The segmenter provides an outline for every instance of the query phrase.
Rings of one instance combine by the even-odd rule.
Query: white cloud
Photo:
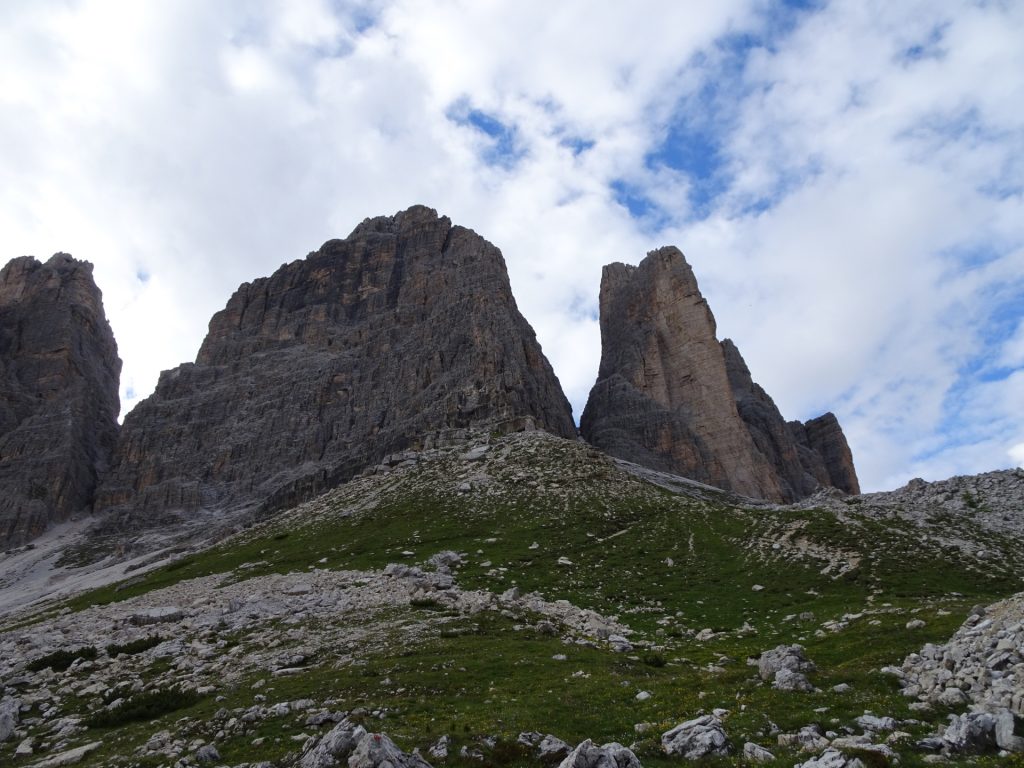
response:
[[[1024,468],[1024,441],[1011,447],[1008,452],[1011,458],[1018,467]]]
[[[667,2],[596,9],[580,0],[558,4],[400,0],[373,2],[141,3],[85,0],[5,5],[0,11],[0,238],[5,256],[66,250],[93,261],[125,363],[122,391],[126,408],[153,389],[158,371],[194,358],[209,318],[237,286],[348,232],[361,219],[425,202],[482,234],[503,249],[518,304],[535,328],[579,416],[598,367],[599,337],[595,312],[602,264],[638,260],[650,249],[672,241],[687,252],[719,321],[788,418],[835,410],[848,430],[865,488],[877,488],[917,474],[970,471],[1001,464],[1024,433],[1022,413],[1002,404],[986,416],[985,402],[1009,403],[1024,359],[1019,298],[1024,292],[1024,48],[1024,8],[1011,4],[868,4],[839,0],[807,13],[741,0],[699,6]],[[646,161],[680,120],[698,123],[719,145],[721,193],[696,214],[689,195],[701,187],[688,171]],[[483,111],[514,130],[518,156],[506,165],[486,163],[490,138],[449,118],[454,105]],[[617,202],[611,183],[624,180],[652,203],[660,215],[638,222]],[[771,43],[739,51],[733,32]]]

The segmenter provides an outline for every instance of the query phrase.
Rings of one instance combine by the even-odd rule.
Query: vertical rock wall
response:
[[[100,292],[92,278],[92,265],[58,253],[44,264],[31,257],[15,258],[0,271],[0,546],[19,545],[40,534],[50,524],[91,508],[98,474],[106,468],[117,437],[118,391],[121,364],[112,332],[105,316]]]

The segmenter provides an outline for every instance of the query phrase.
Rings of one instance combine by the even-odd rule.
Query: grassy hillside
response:
[[[132,583],[82,594],[66,605],[97,616],[121,603],[165,605],[169,588],[222,589],[282,574],[380,570],[390,563],[422,564],[442,549],[463,554],[454,576],[458,588],[500,594],[511,588],[594,610],[629,629],[633,651],[616,652],[601,638],[564,637],[526,608],[500,603],[481,611],[458,610],[443,599],[419,598],[404,606],[343,619],[375,625],[376,641],[340,651],[328,642],[331,619],[307,618],[281,625],[279,645],[317,649],[301,669],[284,677],[245,671],[174,712],[112,727],[98,724],[71,740],[104,742],[82,765],[170,765],[167,759],[121,759],[163,728],[216,742],[224,764],[283,759],[302,748],[297,734],[313,735],[327,727],[304,727],[298,715],[260,720],[233,733],[216,712],[306,698],[357,714],[371,730],[384,730],[404,748],[426,748],[444,733],[456,744],[448,764],[481,764],[456,755],[460,746],[480,750],[489,764],[535,764],[513,741],[520,731],[550,732],[574,744],[586,738],[634,744],[645,766],[679,763],[659,752],[660,732],[705,710],[727,708],[726,729],[737,748],[749,740],[765,745],[789,766],[798,756],[776,747],[774,733],[816,723],[838,731],[866,711],[921,721],[905,727],[917,737],[934,730],[946,711],[911,712],[893,680],[878,671],[930,642],[940,642],[952,634],[972,606],[1022,590],[1024,548],[1010,536],[986,539],[987,559],[981,562],[898,516],[884,520],[859,512],[856,502],[841,510],[746,507],[717,492],[674,493],[632,475],[583,444],[526,434],[495,439],[481,459],[468,460],[463,449],[437,453],[383,475],[358,480],[205,551],[193,553]],[[791,641],[802,643],[819,670],[810,676],[817,693],[783,693],[758,680],[746,657]],[[267,638],[265,625],[258,634],[170,628],[187,639],[190,631],[231,660],[259,650]],[[135,657],[133,673],[153,682],[174,677],[174,663],[148,650]],[[98,706],[97,694],[68,696],[65,709],[86,714]],[[0,745],[0,763],[28,764],[10,744]],[[88,682],[93,671],[71,668],[60,680]],[[904,749],[903,765],[921,765],[921,756]],[[969,522],[951,519],[949,526],[970,537]],[[479,747],[484,737],[499,738],[497,747]],[[829,690],[839,682],[853,686],[846,694]],[[914,617],[926,622],[919,630],[905,627]]]

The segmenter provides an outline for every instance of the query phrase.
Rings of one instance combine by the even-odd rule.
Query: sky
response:
[[[790,420],[835,411],[845,429],[865,491],[894,488],[917,476],[930,479],[1024,465],[1024,2],[915,0],[557,2],[482,0],[254,0],[244,3],[175,0],[6,0],[0,4],[0,259],[65,251],[93,263],[122,359],[122,415],[152,392],[160,371],[194,359],[211,318],[237,287],[348,233],[362,220],[424,203],[502,248],[518,305],[535,330],[579,418],[601,358],[597,300],[603,264],[638,262],[652,249],[671,243],[683,249],[718,320],[719,337],[735,340],[755,377]]]

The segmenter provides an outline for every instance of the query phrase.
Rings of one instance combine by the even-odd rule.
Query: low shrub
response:
[[[133,722],[149,721],[168,713],[189,707],[203,699],[196,691],[175,686],[170,688],[153,690],[133,695],[119,706],[109,709],[104,709],[94,713],[83,721],[88,728],[101,728],[114,727]]]
[[[643,663],[653,667],[661,668],[666,665],[667,661],[663,654],[656,652],[647,652],[642,657]]]
[[[115,657],[120,654],[133,655],[143,652],[160,644],[165,639],[158,635],[143,638],[123,644],[110,644],[106,646],[106,651],[111,658]]]
[[[38,671],[48,668],[61,672],[67,670],[76,660],[81,659],[91,660],[96,658],[97,654],[96,647],[88,646],[72,650],[59,650],[42,657],[31,662],[26,666],[29,671]]]

